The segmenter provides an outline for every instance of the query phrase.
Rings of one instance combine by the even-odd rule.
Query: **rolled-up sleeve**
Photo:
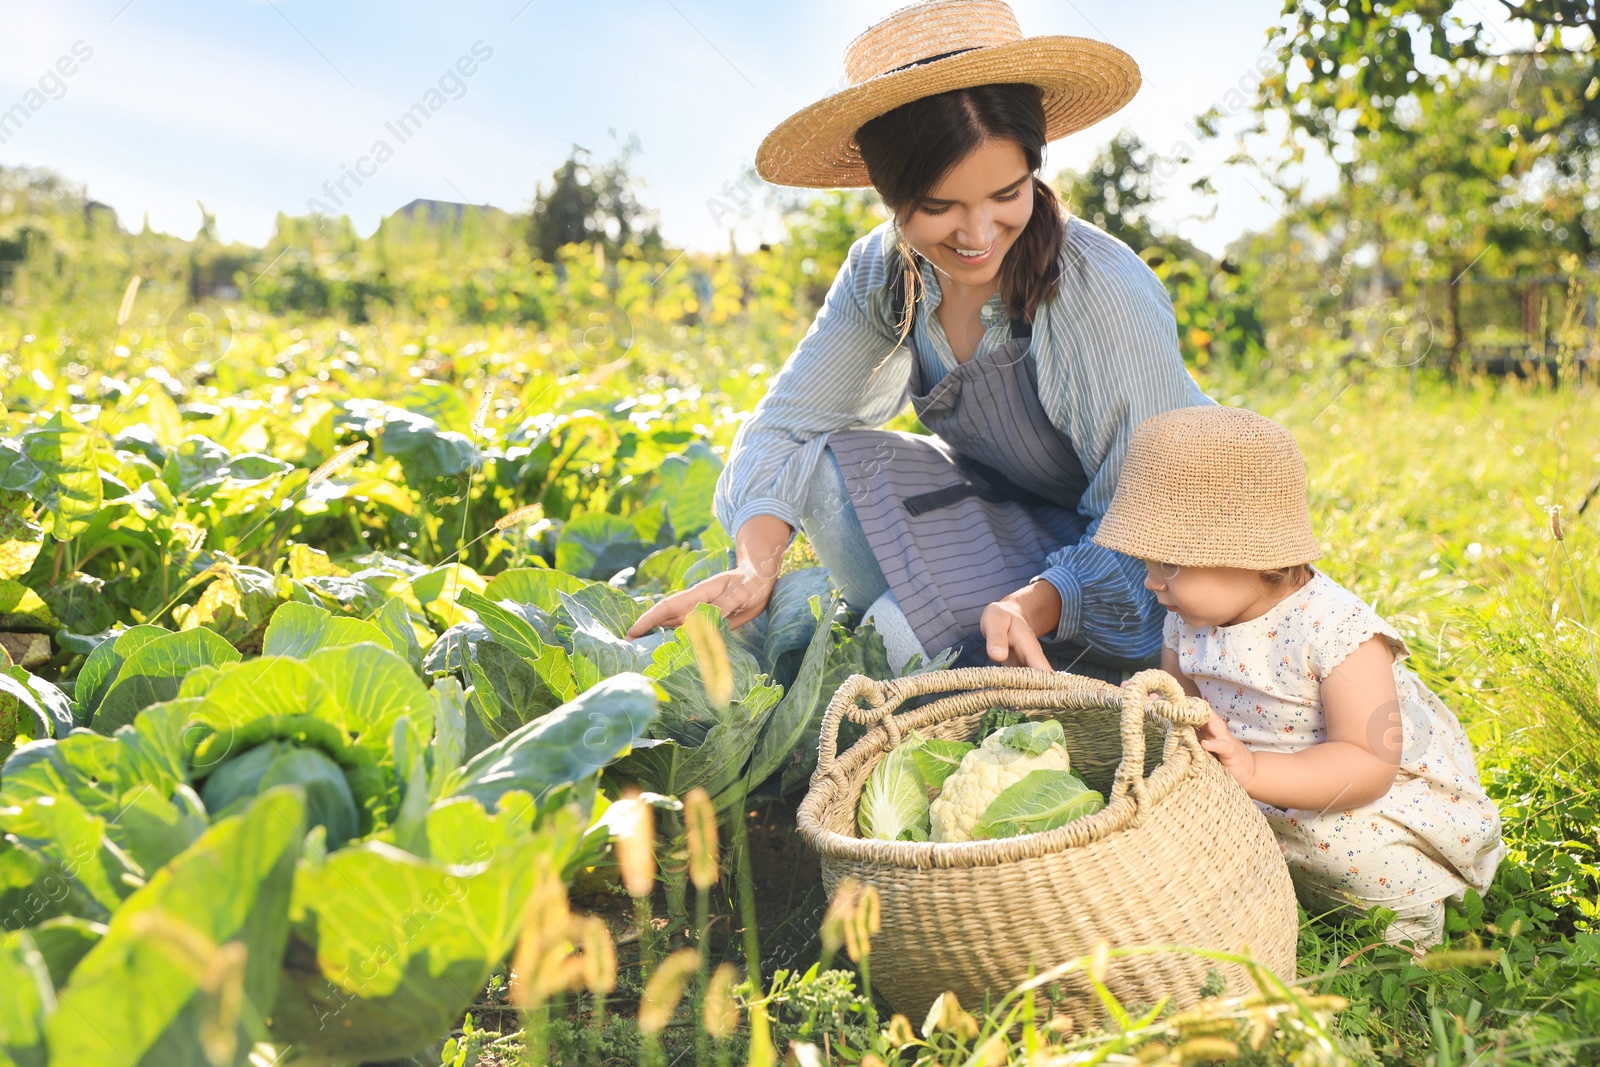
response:
[[[1214,403],[1190,377],[1179,350],[1173,308],[1164,286],[1143,261],[1123,243],[1075,219],[1071,222],[1059,297],[1045,314],[1045,339],[1034,333],[1041,402],[1054,423],[1071,439],[1089,480],[1078,509],[1090,523],[1082,540],[1051,551],[1038,578],[1049,581],[1060,592],[1062,607],[1058,628],[1046,641],[1073,640],[1117,657],[1141,659],[1159,652],[1166,612],[1145,586],[1144,562],[1092,542],[1113,496],[1133,430],[1148,417],[1176,408]]]
[[[727,464],[718,477],[713,500],[714,514],[731,537],[754,515],[773,515],[797,529],[811,479],[831,431],[881,426],[901,410],[909,398],[910,348],[896,347],[897,333],[890,327],[883,241],[885,227],[880,227],[854,242],[812,325],[734,437]]]

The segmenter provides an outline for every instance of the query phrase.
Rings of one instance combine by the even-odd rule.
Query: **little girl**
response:
[[[1214,710],[1199,738],[1263,810],[1280,843],[1300,899],[1312,913],[1382,905],[1398,913],[1387,936],[1432,946],[1442,940],[1445,898],[1460,898],[1468,886],[1485,892],[1505,851],[1497,811],[1480,786],[1470,746],[1456,717],[1402,661],[1410,652],[1399,634],[1358,597],[1309,564],[1323,554],[1313,535],[1306,503],[1304,463],[1292,434],[1271,420],[1243,409],[1209,406],[1173,410],[1143,422],[1132,437],[1116,492],[1093,540],[1147,562],[1146,585],[1168,609],[1161,665],[1192,695],[1203,697]]]

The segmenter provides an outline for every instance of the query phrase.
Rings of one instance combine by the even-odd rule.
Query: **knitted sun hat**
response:
[[[1133,433],[1114,496],[1093,540],[1102,546],[1142,559],[1194,567],[1223,566],[1265,571],[1309,562],[1323,555],[1312,529],[1307,505],[1304,461],[1292,434],[1274,421],[1246,409],[1207,405],[1172,410],[1145,420]]]
[[[1048,141],[1085,128],[1117,111],[1133,97],[1142,80],[1136,62],[1121,50],[1098,40],[1066,36],[1024,37],[1009,5],[1001,0],[926,0],[898,10],[865,31],[846,48],[847,87],[791,115],[767,136],[755,156],[759,176],[778,185],[821,188],[851,188],[871,185],[854,138],[861,125],[913,100],[955,89],[995,83],[1031,83],[1042,89]]]

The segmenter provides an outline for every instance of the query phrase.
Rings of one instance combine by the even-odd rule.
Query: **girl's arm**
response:
[[[1202,696],[1193,680],[1182,671],[1179,662],[1177,650],[1171,646],[1163,645],[1161,653],[1161,669],[1177,680],[1184,692],[1191,696],[1198,697]]]
[[[1397,692],[1392,672],[1393,655],[1383,637],[1375,635],[1362,643],[1323,679],[1320,692],[1325,717],[1326,741],[1294,753],[1254,752],[1228,734],[1226,723],[1214,711],[1210,722],[1201,731],[1203,748],[1213,752],[1253,799],[1280,808],[1323,810],[1354,808],[1373,802],[1387,793],[1393,784],[1400,757],[1403,733]]]

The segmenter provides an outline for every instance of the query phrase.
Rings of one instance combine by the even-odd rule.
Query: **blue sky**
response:
[[[733,3],[729,0],[456,0],[452,3],[146,0],[0,0],[0,112],[17,103],[66,55],[91,51],[70,76],[48,84],[44,103],[0,147],[0,165],[43,165],[81,183],[135,228],[146,211],[156,229],[189,237],[199,224],[198,200],[217,216],[222,237],[260,243],[270,235],[275,211],[301,213],[382,137],[396,149],[392,159],[362,164],[370,175],[359,188],[346,178],[344,209],[364,234],[386,213],[418,196],[521,208],[575,142],[605,156],[632,133],[642,144],[636,164],[669,241],[699,248],[726,247],[729,221],[719,224],[707,203],[740,176],[764,135],[782,117],[841,84],[843,48],[866,25],[900,6],[898,0],[811,0],[790,4]],[[1047,168],[1082,165],[1124,125],[1162,151],[1189,139],[1187,121],[1213,104],[1228,111],[1259,55],[1280,0],[1014,0],[1024,32],[1095,36],[1129,51],[1141,65],[1145,84],[1128,108],[1097,126],[1052,145]],[[1231,150],[1232,142],[1203,146],[1194,165],[1170,177],[1165,218],[1202,246],[1215,251],[1243,230],[1270,225],[1275,211],[1257,192],[1261,179],[1238,170],[1221,175],[1215,218],[1191,218],[1202,207],[1185,189]],[[448,102],[402,145],[385,128],[443,79]],[[735,230],[741,246],[760,238],[759,213],[748,213]]]

